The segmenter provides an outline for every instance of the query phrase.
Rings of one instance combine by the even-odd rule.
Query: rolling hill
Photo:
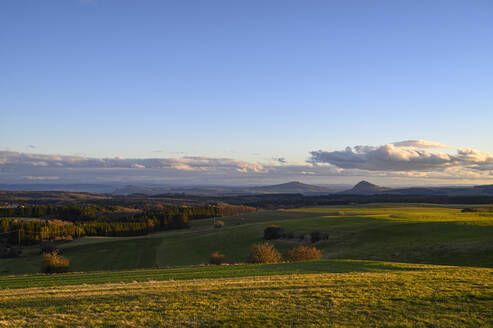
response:
[[[344,259],[375,260],[493,267],[493,212],[463,213],[461,207],[447,207],[393,204],[373,206],[306,208],[260,212],[221,218],[225,225],[220,229],[213,228],[213,219],[193,220],[191,229],[166,231],[143,236],[125,237],[88,237],[61,244],[62,255],[70,259],[72,271],[117,270],[173,266],[194,265],[207,263],[211,253],[218,251],[226,255],[227,260],[234,263],[242,262],[246,260],[252,244],[262,241],[263,229],[272,224],[280,226],[289,232],[306,234],[316,230],[328,232],[330,236],[328,241],[316,243],[327,259]],[[39,246],[24,247],[23,256],[19,258],[0,259],[0,274],[31,273],[40,271],[40,253]],[[291,240],[273,241],[281,251],[285,252],[295,245]]]
[[[313,185],[305,184],[298,181],[294,181],[286,183],[275,185],[263,186],[247,188],[244,190],[253,193],[297,193],[307,195],[314,195],[327,194],[335,191],[333,188],[330,188]]]
[[[317,195],[329,194],[329,193],[338,191],[342,188],[340,186],[326,187],[306,184],[296,181],[274,185],[243,187],[213,186],[168,187],[150,186],[151,187],[141,186],[133,186],[131,185],[115,189],[113,193],[126,195],[133,194],[154,194],[176,193],[199,194],[290,194]]]
[[[395,204],[372,204],[361,206],[324,207],[260,212],[221,218],[225,224],[223,228],[213,228],[213,219],[193,220],[191,229],[166,231],[143,236],[83,238],[59,244],[62,255],[70,260],[71,273],[62,274],[38,274],[41,260],[39,246],[26,246],[20,258],[0,259],[0,327],[140,327],[144,326],[191,327],[243,326],[280,327],[419,327],[490,327],[492,322],[493,212],[486,207],[480,212],[463,212],[462,206]],[[329,240],[313,244],[324,253],[323,260],[269,264],[245,264],[251,245],[262,241],[263,230],[273,223],[288,231],[305,234],[318,230],[330,233]],[[229,265],[214,266],[204,265],[215,250],[225,254]],[[288,239],[272,241],[283,255],[299,242]]]
[[[339,194],[356,195],[378,195],[382,194],[393,195],[401,195],[405,196],[407,195],[430,196],[442,196],[446,197],[453,196],[489,196],[493,195],[493,185],[465,186],[448,186],[436,187],[432,186],[428,187],[415,187],[393,188],[384,187],[373,184],[367,181],[361,181],[350,189],[339,193]]]

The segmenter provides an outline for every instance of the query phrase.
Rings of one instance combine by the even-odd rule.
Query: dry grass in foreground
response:
[[[288,326],[315,327],[488,327],[493,325],[493,270],[481,268],[419,266],[415,265],[399,270],[394,269],[380,272],[365,272],[301,274],[174,281],[154,281],[144,282],[0,290],[0,327],[133,327],[152,326],[179,327],[258,326],[271,327]]]

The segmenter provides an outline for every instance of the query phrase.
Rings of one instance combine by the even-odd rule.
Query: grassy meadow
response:
[[[490,327],[493,323],[493,269],[360,261],[320,260],[322,261],[257,265],[241,265],[171,269],[141,270],[122,272],[120,277],[114,273],[73,273],[48,276],[42,275],[14,276],[2,279],[0,293],[0,327],[229,327],[234,326],[247,327],[466,327]]]
[[[344,207],[306,208],[290,210],[266,211],[222,218],[226,225],[220,229],[213,228],[213,219],[193,220],[191,229],[170,231],[135,237],[92,237],[79,239],[60,246],[64,256],[71,260],[71,271],[123,270],[143,268],[187,266],[207,263],[211,253],[217,251],[225,254],[228,261],[234,263],[244,262],[248,255],[251,245],[262,240],[263,230],[271,224],[276,224],[288,231],[303,233],[319,230],[330,233],[330,240],[317,243],[316,247],[323,251],[324,258],[374,260],[436,264],[493,267],[493,212],[461,213],[461,206],[391,205],[374,204],[357,207]],[[22,258],[0,259],[0,275],[11,274],[36,273],[40,270],[39,246],[25,247]],[[280,240],[273,242],[279,250],[285,252],[296,244],[293,240]]]
[[[26,247],[21,258],[0,259],[0,327],[221,327],[238,326],[293,327],[493,327],[493,212],[462,213],[462,206],[440,206],[413,204],[372,204],[361,206],[307,208],[261,212],[222,218],[225,224],[221,229],[213,228],[213,219],[193,220],[191,229],[170,231],[135,237],[84,238],[61,244],[62,255],[70,259],[70,274],[39,274],[41,259],[38,246]],[[317,230],[330,233],[329,240],[316,243],[316,247],[322,250],[324,259],[316,261],[256,265],[243,263],[247,258],[251,245],[262,240],[263,230],[273,223],[288,231],[305,234]],[[213,266],[204,265],[215,250],[225,254],[230,265]],[[297,241],[291,239],[272,242],[283,253],[297,245]]]

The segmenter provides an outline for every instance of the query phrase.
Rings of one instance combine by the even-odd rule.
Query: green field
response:
[[[193,221],[192,229],[171,231],[136,237],[84,238],[60,245],[64,256],[70,259],[71,273],[50,275],[39,274],[41,257],[37,246],[25,247],[23,257],[12,259],[0,259],[0,327],[80,327],[93,326],[116,327],[166,326],[203,327],[234,326],[363,327],[493,327],[493,212],[461,213],[462,206],[404,205],[373,204],[362,206],[310,208],[261,212],[224,218],[225,228],[214,229],[212,219]],[[263,229],[272,223],[289,231],[303,234],[318,230],[330,233],[329,241],[316,243],[316,247],[322,250],[324,259],[319,261],[257,265],[237,264],[218,266],[200,265],[207,263],[210,254],[215,251],[223,252],[230,263],[244,263],[252,244],[262,240]],[[283,254],[298,243],[293,240],[278,240],[273,243]]]
[[[0,327],[229,327],[233,326],[268,327],[455,327],[491,327],[493,323],[493,269],[358,261],[323,260],[319,261],[268,265],[242,265],[172,269],[139,270],[122,272],[76,273],[53,275],[13,276],[0,280]]]
[[[226,226],[221,229],[213,229],[212,219],[192,221],[192,229],[171,231],[136,237],[84,238],[62,245],[63,255],[70,259],[72,271],[115,270],[161,267],[172,267],[207,263],[210,254],[215,251],[223,252],[229,261],[235,263],[244,262],[252,244],[261,241],[264,228],[271,224],[276,224],[291,232],[308,233],[314,230],[330,232],[330,240],[315,245],[323,251],[325,259],[354,259],[471,266],[493,267],[493,213],[461,213],[461,207],[446,207],[415,205],[377,205],[341,208],[307,208],[284,211],[267,211],[231,217],[222,218]],[[37,273],[40,268],[39,247],[26,247],[22,257],[15,259],[0,259],[0,274]],[[283,252],[294,246],[294,241],[275,241],[276,246]]]

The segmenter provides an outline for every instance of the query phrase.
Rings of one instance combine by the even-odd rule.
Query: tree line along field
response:
[[[87,236],[127,236],[144,235],[152,232],[188,228],[190,224],[189,220],[199,219],[229,215],[239,213],[255,211],[255,209],[247,206],[233,205],[223,203],[198,206],[176,206],[161,204],[136,203],[129,207],[114,205],[75,204],[57,205],[49,205],[43,204],[0,207],[0,243],[5,243],[7,248],[12,248],[14,244],[23,245],[35,244],[47,240],[67,240]]]
[[[71,273],[54,275],[38,274],[41,260],[38,246],[25,247],[22,258],[0,259],[0,326],[13,327],[97,326],[114,327],[164,326],[175,327],[261,326],[340,327],[493,327],[493,212],[463,212],[463,206],[438,206],[414,204],[373,204],[362,206],[305,208],[252,213],[221,218],[225,227],[214,228],[212,219],[193,220],[191,229],[168,231],[133,237],[88,237],[61,244],[62,254],[70,260]],[[313,244],[323,252],[324,259],[317,261],[257,265],[239,264],[220,266],[204,265],[212,252],[221,251],[230,263],[244,263],[253,244],[262,241],[264,229],[273,223],[286,231],[304,234],[316,230],[329,233],[329,239]],[[284,254],[300,242],[292,239],[279,239],[271,242]]]

